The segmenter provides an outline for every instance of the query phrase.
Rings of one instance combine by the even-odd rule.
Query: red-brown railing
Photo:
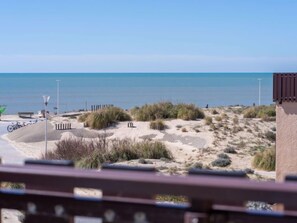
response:
[[[281,102],[286,101],[296,101],[297,99],[297,73],[274,73],[273,78],[273,101]]]
[[[35,165],[28,163],[24,166],[10,165],[0,165],[0,181],[24,183],[27,189],[17,190],[0,189],[0,208],[17,209],[25,213],[25,223],[73,222],[73,216],[84,216],[101,218],[105,222],[132,222],[143,223],[147,222],[198,223],[225,223],[229,222],[240,223],[247,223],[264,222],[275,223],[282,222],[286,223],[297,222],[297,184],[294,177],[288,178],[290,181],[283,183],[253,181],[243,177],[242,173],[223,174],[214,172],[208,172],[192,171],[188,176],[165,176],[148,169],[126,169],[108,168],[101,171],[76,169],[71,167]],[[276,203],[284,205],[285,210],[281,212],[247,211],[244,205],[248,201],[262,201],[272,204]],[[73,188],[92,188],[102,190],[103,198],[91,198],[79,197],[73,194]],[[188,202],[183,204],[159,203],[154,200],[155,195],[174,195],[187,197]]]

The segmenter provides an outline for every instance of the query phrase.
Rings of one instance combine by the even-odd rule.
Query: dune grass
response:
[[[273,171],[275,170],[276,158],[276,152],[275,147],[270,147],[272,148],[267,148],[264,150],[259,152],[254,156],[252,164],[254,168],[260,169],[268,171]]]
[[[276,116],[275,106],[273,105],[269,105],[271,106],[262,106],[250,107],[246,109],[243,111],[244,117],[245,118],[260,118],[265,121],[268,121]]]
[[[147,140],[138,142],[134,140],[128,139],[118,139],[108,140],[106,137],[102,136],[92,140],[87,140],[75,138],[71,138],[59,141],[56,145],[56,149],[48,153],[47,156],[48,159],[63,160],[71,160],[75,162],[76,166],[84,168],[96,168],[100,167],[104,163],[113,163],[117,162],[143,158],[144,159],[162,159],[160,158],[172,159],[172,155],[171,153],[162,142],[154,141],[149,141]]]
[[[159,130],[163,130],[167,127],[166,126],[162,120],[158,119],[158,120],[151,121],[150,124],[150,129]]]
[[[204,118],[204,112],[199,108],[192,104],[180,104],[174,105],[173,103],[169,102],[162,102],[158,103],[152,104],[147,104],[141,107],[136,107],[131,110],[131,113],[137,121],[153,121],[159,119],[176,119],[191,120],[195,120],[200,118]]]
[[[86,126],[91,128],[94,129],[103,129],[113,125],[120,121],[130,121],[131,119],[130,115],[123,110],[119,108],[115,107],[109,107],[96,111],[97,112],[86,113],[80,116],[79,116],[78,120],[85,123]]]

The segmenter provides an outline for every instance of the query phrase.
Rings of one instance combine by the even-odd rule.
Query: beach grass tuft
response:
[[[273,119],[276,115],[275,107],[274,105],[266,106],[263,105],[263,106],[250,107],[246,109],[243,111],[244,117],[245,118],[260,118],[264,121],[266,121],[275,120]]]
[[[151,104],[147,104],[141,107],[136,107],[131,110],[131,113],[137,121],[151,121],[159,119],[174,119],[193,120],[200,119],[204,118],[204,112],[199,108],[192,104],[180,104],[174,105],[173,103],[169,102],[161,102],[159,103]]]
[[[260,169],[268,171],[273,171],[275,170],[276,158],[276,152],[275,147],[270,147],[272,148],[267,148],[264,150],[257,153],[256,154],[253,159],[252,164],[254,168]]]
[[[207,125],[211,125],[213,122],[212,117],[208,116],[206,116],[205,119],[205,124]]]
[[[157,119],[158,120],[151,121],[150,124],[150,129],[158,130],[162,130],[166,129],[166,125],[164,124],[163,120]]]
[[[115,107],[109,107],[97,111],[95,112],[87,113],[80,116],[78,120],[82,122],[85,122],[85,125],[93,129],[103,129],[111,126],[115,124],[120,121],[130,121],[131,119],[130,115],[123,110],[119,108]]]

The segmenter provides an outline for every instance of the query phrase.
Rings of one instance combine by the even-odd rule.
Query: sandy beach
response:
[[[259,146],[270,147],[273,143],[264,137],[265,132],[270,131],[275,127],[275,122],[267,122],[257,118],[251,119],[243,118],[243,114],[238,114],[240,107],[221,107],[217,108],[204,109],[205,115],[212,117],[213,125],[207,125],[204,119],[192,121],[186,121],[178,119],[165,121],[167,127],[164,131],[154,130],[149,128],[149,122],[143,122],[133,121],[134,128],[127,128],[128,122],[120,122],[115,126],[102,130],[92,130],[88,128],[84,128],[83,124],[72,118],[53,116],[49,118],[48,125],[48,150],[55,150],[57,141],[71,137],[86,138],[92,139],[96,138],[101,134],[106,134],[109,139],[121,139],[130,138],[134,140],[138,140],[149,139],[164,142],[174,157],[173,161],[167,162],[156,160],[152,160],[152,164],[141,164],[136,160],[127,161],[122,163],[132,165],[151,165],[161,169],[165,173],[174,173],[179,174],[186,173],[188,169],[198,162],[209,168],[214,169],[242,170],[248,168],[252,169],[253,148]],[[2,139],[5,140],[19,151],[26,157],[36,159],[40,158],[44,151],[45,146],[44,137],[45,121],[40,121],[37,123],[23,127],[11,133],[2,135]],[[211,162],[215,160],[218,154],[223,153],[226,147],[233,147],[237,149],[237,154],[228,154],[232,161],[230,166],[222,168],[216,167],[212,167]],[[71,123],[73,129],[69,130],[55,130],[55,123]],[[254,170],[262,177],[272,179],[275,177],[275,172],[260,171]],[[4,116],[1,121],[9,123],[9,120],[16,120],[17,116]],[[215,118],[223,114],[228,118],[224,121]],[[213,114],[213,110],[217,110],[217,114]],[[235,119],[239,122],[234,124]]]

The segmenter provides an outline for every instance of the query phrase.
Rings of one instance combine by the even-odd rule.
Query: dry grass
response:
[[[100,167],[104,163],[112,163],[129,160],[142,158],[145,159],[159,159],[161,158],[172,159],[172,154],[166,147],[163,143],[155,141],[149,141],[147,140],[139,142],[129,139],[125,139],[121,140],[117,139],[111,140],[107,140],[105,136],[103,136],[93,140],[88,140],[73,138],[62,140],[57,143],[57,148],[53,151],[48,153],[47,156],[48,159],[62,160],[70,160],[74,161],[76,165],[85,168],[96,168]]]
[[[275,106],[273,105],[270,106],[262,106],[250,107],[245,110],[244,111],[244,118],[260,118],[265,121],[275,120],[272,118],[276,116]]]
[[[158,130],[162,130],[166,129],[166,126],[162,120],[158,119],[159,120],[151,121],[150,124],[150,129]]]
[[[82,122],[85,122],[86,126],[87,126],[93,129],[103,129],[115,124],[120,121],[130,121],[131,117],[123,110],[119,108],[115,107],[108,107],[95,112],[83,114],[77,119]]]
[[[253,159],[253,161],[252,163],[254,168],[260,169],[268,171],[273,171],[275,170],[276,158],[276,152],[275,147],[271,147],[273,148],[268,148],[264,150],[261,152],[256,153],[256,154]]]
[[[136,107],[131,110],[131,112],[134,117],[137,121],[150,121],[158,119],[173,119],[194,120],[204,118],[204,112],[199,108],[192,104],[179,104],[175,105],[170,102],[161,102],[159,103],[151,104],[149,105],[147,104],[141,107]]]
[[[211,125],[213,122],[212,117],[208,116],[206,116],[205,119],[205,124],[207,125]]]

